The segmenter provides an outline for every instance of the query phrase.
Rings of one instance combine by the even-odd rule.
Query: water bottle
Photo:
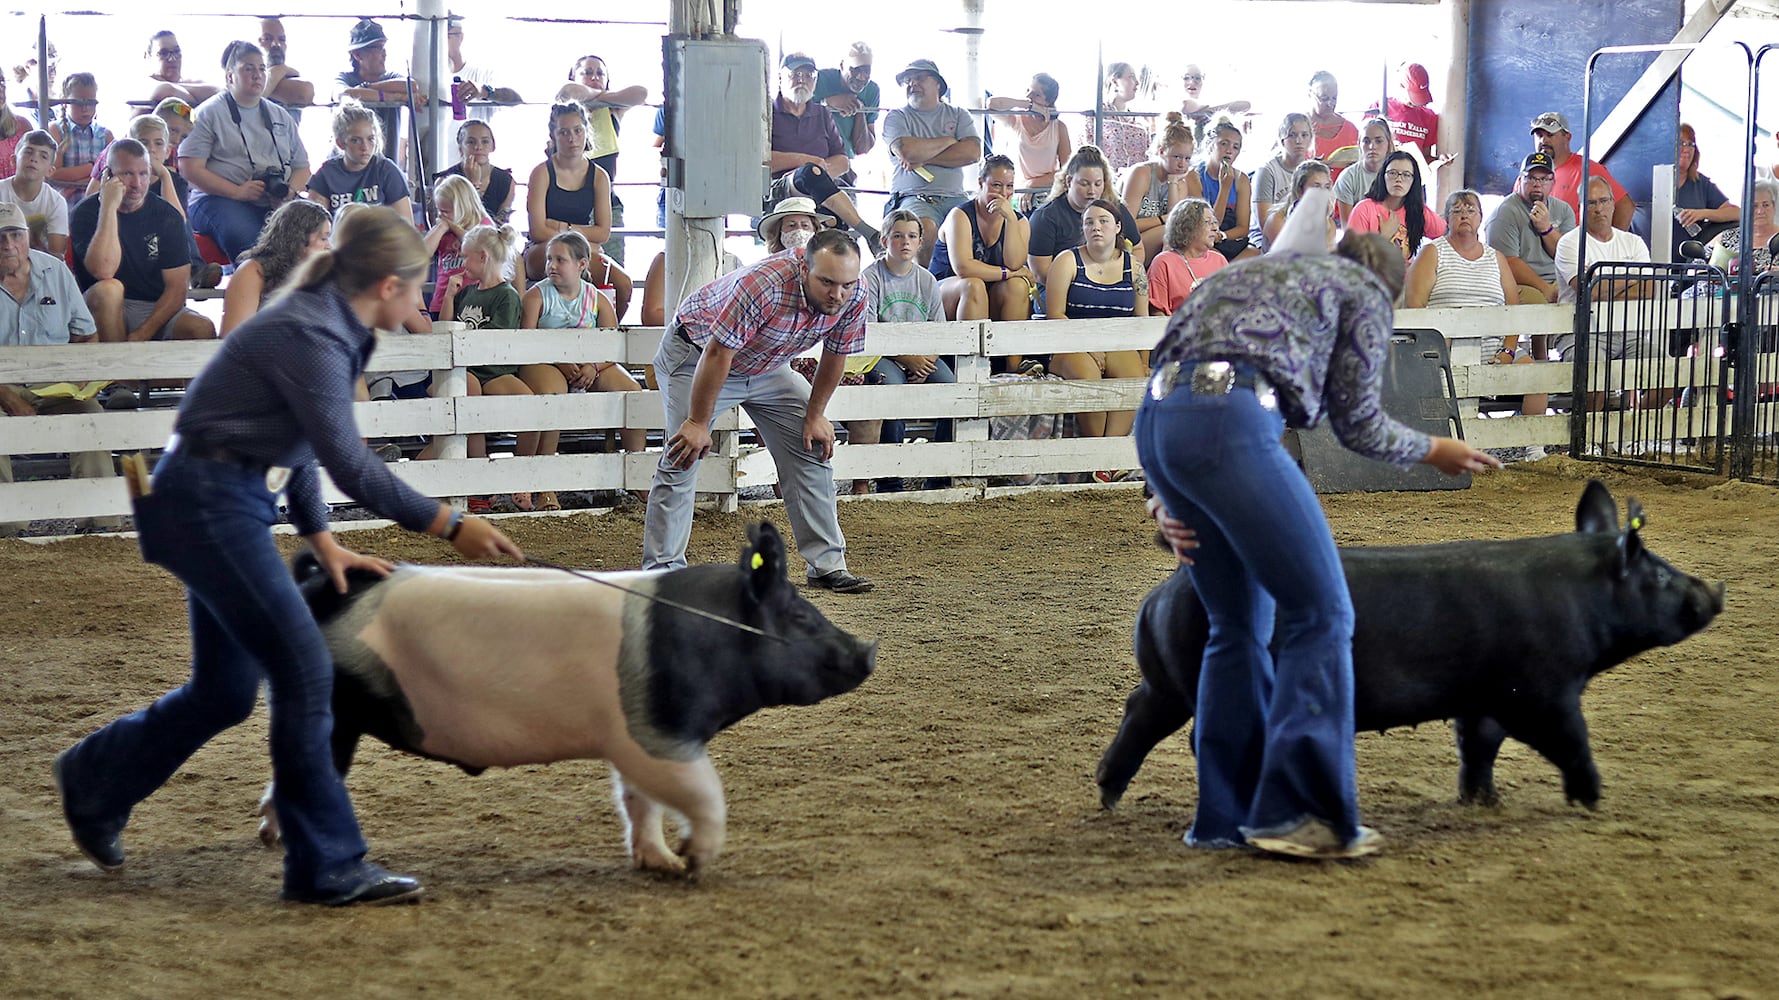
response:
[[[1681,223],[1681,228],[1690,236],[1698,236],[1702,228],[1699,223],[1695,222],[1691,224]],[[1677,209],[1675,217],[1677,223],[1680,223],[1680,215]]]
[[[462,93],[462,81],[460,77],[454,76],[452,82],[451,103],[453,119],[460,121],[466,119],[466,105]]]
[[[592,263],[592,267],[597,267],[603,261],[603,273],[598,277],[594,279],[589,269],[588,277],[592,279],[592,283],[597,294],[603,297],[612,308],[616,311],[616,291],[615,284],[611,276],[613,262],[607,258],[595,247],[594,253],[595,259]]]

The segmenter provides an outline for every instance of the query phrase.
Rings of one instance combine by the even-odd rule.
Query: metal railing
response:
[[[1574,376],[1571,424],[1575,457],[1722,474],[1728,421],[1727,370],[1723,338],[1735,301],[1727,296],[1724,272],[1701,263],[1632,263],[1605,261],[1590,265],[1581,291],[1594,306],[1583,311],[1590,318],[1570,352]]]

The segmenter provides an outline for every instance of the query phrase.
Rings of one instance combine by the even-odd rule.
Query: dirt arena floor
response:
[[[1779,490],[1693,478],[1606,475],[1615,495],[1644,501],[1648,545],[1687,571],[1729,583],[1728,610],[1706,633],[1602,675],[1584,701],[1605,793],[1597,814],[1564,805],[1555,770],[1518,743],[1505,748],[1497,810],[1455,804],[1455,752],[1444,724],[1359,738],[1363,814],[1388,837],[1385,853],[1365,861],[1319,865],[1183,847],[1195,783],[1184,737],[1159,747],[1115,814],[1100,811],[1090,776],[1134,679],[1128,633],[1139,598],[1168,572],[1131,491],[1038,495],[951,506],[865,502],[842,507],[854,568],[880,581],[870,597],[814,597],[841,626],[882,639],[879,672],[858,691],[813,708],[767,711],[712,743],[731,803],[728,853],[700,884],[644,876],[628,869],[603,767],[590,761],[470,776],[367,743],[349,782],[376,860],[426,881],[423,905],[338,913],[277,902],[279,858],[257,844],[251,812],[268,771],[263,715],[217,740],[134,814],[126,870],[106,877],[75,854],[60,817],[48,769],[56,750],[183,680],[188,647],[179,589],[121,538],[0,547],[0,997],[23,997],[1423,997],[1779,997],[1774,937],[1779,840],[1778,665]],[[1588,467],[1555,458],[1482,478],[1468,493],[1334,496],[1327,504],[1342,543],[1391,543],[1568,531]],[[640,513],[503,522],[537,556],[592,567],[629,567],[639,555]],[[355,547],[419,561],[445,558],[437,542],[381,530],[350,535]],[[699,516],[692,558],[732,559],[742,518]]]

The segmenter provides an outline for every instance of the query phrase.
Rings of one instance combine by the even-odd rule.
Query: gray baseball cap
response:
[[[941,96],[949,96],[949,87],[945,79],[939,71],[934,61],[927,59],[915,59],[896,75],[895,80],[898,85],[906,85],[908,76],[920,72],[929,73],[939,80]]]

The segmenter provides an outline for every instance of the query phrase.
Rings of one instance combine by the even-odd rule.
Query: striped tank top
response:
[[[1134,315],[1136,295],[1132,277],[1132,258],[1129,252],[1123,252],[1123,267],[1120,277],[1114,283],[1102,284],[1093,281],[1088,277],[1087,264],[1079,247],[1070,251],[1074,258],[1076,273],[1068,288],[1066,306],[1068,318],[1076,319],[1129,317]]]
[[[1431,244],[1438,254],[1438,265],[1435,281],[1427,302],[1428,308],[1460,306],[1505,305],[1498,258],[1495,250],[1485,244],[1482,256],[1474,261],[1467,259],[1451,246],[1447,238],[1441,237]]]

